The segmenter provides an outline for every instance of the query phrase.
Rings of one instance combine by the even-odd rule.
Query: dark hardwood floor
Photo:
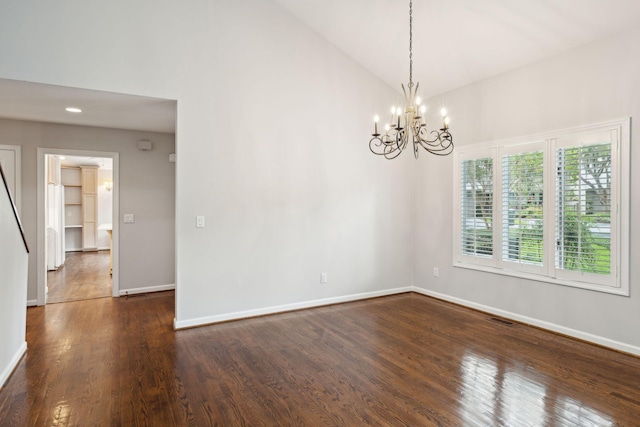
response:
[[[0,393],[0,426],[136,426],[283,426],[294,425],[319,426],[640,426],[640,359],[517,324],[510,326],[489,319],[488,315],[412,293],[228,323],[174,332],[171,325],[174,314],[174,292],[167,292],[138,297],[97,299],[29,308],[27,330],[28,352]]]
[[[95,252],[67,252],[64,266],[56,271],[47,271],[47,277],[48,295],[47,302],[51,303],[73,301],[111,296],[112,288],[112,281],[110,273],[110,260],[109,251],[99,251]]]

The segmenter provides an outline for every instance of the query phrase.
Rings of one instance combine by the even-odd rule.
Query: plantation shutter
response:
[[[544,170],[543,166],[544,156],[542,151],[506,155],[502,156],[502,228],[501,232],[502,248],[502,260],[519,264],[542,266],[544,259],[543,246],[544,241],[543,194],[544,184],[543,180]]]
[[[493,257],[493,238],[492,234],[493,214],[493,158],[480,158],[462,161],[461,176],[461,239],[462,254],[467,255],[486,257]]]
[[[604,275],[610,274],[611,228],[611,142],[597,144],[557,148],[556,153],[556,223],[555,234],[556,240],[555,263],[556,269]]]

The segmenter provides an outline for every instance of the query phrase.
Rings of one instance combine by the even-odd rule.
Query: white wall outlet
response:
[[[439,271],[438,267],[434,267],[433,270],[433,276],[435,277],[439,277]]]
[[[327,274],[328,273],[324,272],[322,274],[321,272],[320,283],[327,283]]]
[[[135,215],[133,214],[124,214],[124,223],[134,223],[135,221]]]
[[[197,216],[196,219],[196,227],[199,228],[204,228],[205,226],[205,217],[203,216]]]

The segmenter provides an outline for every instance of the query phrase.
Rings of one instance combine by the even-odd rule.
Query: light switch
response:
[[[133,214],[124,214],[124,223],[134,223],[135,221],[135,215]]]
[[[205,217],[203,216],[197,216],[196,219],[196,227],[199,228],[204,228],[205,226]]]

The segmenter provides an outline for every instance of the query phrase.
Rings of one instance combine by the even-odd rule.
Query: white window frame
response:
[[[454,219],[453,266],[567,286],[625,296],[629,296],[629,242],[630,206],[630,117],[611,121],[511,139],[458,147],[454,154],[454,192],[453,205]],[[600,275],[564,270],[555,268],[555,197],[556,187],[555,172],[556,150],[560,145],[571,146],[570,139],[581,140],[580,145],[588,145],[583,139],[596,132],[611,132],[611,195],[612,199],[611,214],[611,275]],[[502,260],[502,163],[504,155],[539,151],[542,147],[544,159],[544,182],[543,199],[544,225],[543,266],[527,265]],[[463,161],[493,156],[493,255],[484,257],[462,254],[461,167]]]

